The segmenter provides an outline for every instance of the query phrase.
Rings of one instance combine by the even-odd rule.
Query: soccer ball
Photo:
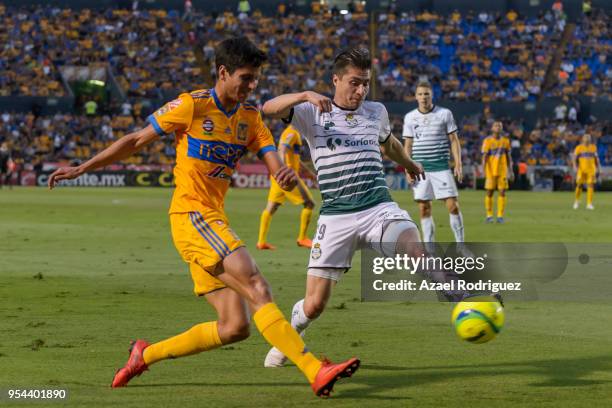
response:
[[[501,330],[504,324],[505,316],[503,307],[498,300],[491,296],[474,296],[458,303],[453,310],[452,315],[452,323],[458,336],[463,340],[474,343],[484,343],[494,339]]]

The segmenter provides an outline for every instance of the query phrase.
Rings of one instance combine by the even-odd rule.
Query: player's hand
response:
[[[54,171],[49,177],[48,181],[48,185],[49,189],[53,189],[59,181],[63,180],[72,179],[76,178],[84,173],[79,165],[74,167],[61,167]]]
[[[454,175],[459,183],[461,183],[463,179],[463,173],[462,166],[460,165],[456,165],[454,168]]]
[[[306,100],[315,106],[318,107],[321,112],[331,112],[332,108],[332,100],[325,96],[312,91],[306,91],[305,94]]]
[[[513,182],[515,178],[515,176],[513,171],[509,171],[508,174],[508,178],[510,182]]]
[[[417,181],[421,180],[425,180],[425,176],[424,172],[423,167],[420,163],[410,160],[409,165],[405,167],[405,171],[408,182],[412,184]]]
[[[286,191],[289,191],[296,187],[298,180],[297,176],[293,169],[286,166],[279,168],[273,176],[281,188]]]

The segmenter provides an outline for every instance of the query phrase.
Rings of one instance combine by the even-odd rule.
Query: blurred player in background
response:
[[[597,146],[592,141],[591,135],[585,134],[582,139],[581,143],[577,145],[574,151],[573,156],[572,164],[576,177],[575,201],[573,205],[573,209],[578,209],[580,201],[583,185],[586,185],[587,192],[586,205],[587,210],[594,210],[593,201],[594,189],[596,178],[600,168],[600,164],[597,152]]]
[[[284,352],[305,375],[318,396],[328,396],[338,378],[350,376],[359,366],[359,360],[353,358],[339,365],[320,361],[307,349],[298,333],[292,328],[272,299],[270,288],[242,241],[230,227],[224,211],[224,198],[237,162],[247,151],[256,152],[281,187],[290,190],[296,186],[297,178],[294,171],[282,163],[276,151],[271,133],[264,124],[259,110],[244,101],[256,88],[266,56],[245,37],[223,40],[215,50],[215,62],[218,79],[213,89],[184,93],[148,117],[149,125],[143,129],[125,136],[80,166],[59,168],[49,177],[49,187],[53,188],[58,181],[75,178],[87,172],[126,158],[161,136],[175,135],[177,156],[174,171],[176,186],[169,212],[173,239],[178,251],[189,266],[196,295],[204,297],[216,310],[219,320],[199,324],[176,336],[153,344],[140,339],[132,344],[128,363],[115,374],[111,387],[121,387],[159,361],[194,354],[245,339],[249,336],[249,310],[258,329],[270,344]]]
[[[422,164],[425,171],[425,179],[420,181],[414,180],[408,176],[408,180],[413,186],[414,200],[418,203],[423,237],[423,242],[435,242],[435,225],[433,220],[431,203],[433,199],[444,200],[449,213],[450,223],[456,242],[464,243],[464,225],[458,202],[458,192],[454,176],[461,183],[463,176],[461,153],[461,147],[458,135],[458,129],[451,111],[445,108],[433,105],[433,93],[431,85],[427,82],[419,82],[416,88],[415,97],[419,106],[405,115],[403,128],[404,146],[408,155],[418,162]],[[449,167],[449,162],[451,153],[454,164],[453,173]]]
[[[496,189],[498,191],[497,212],[497,223],[504,223],[504,213],[506,202],[506,191],[508,188],[508,178],[513,178],[513,169],[512,159],[510,153],[511,148],[509,138],[502,136],[503,124],[499,121],[495,121],[492,125],[492,135],[487,137],[483,141],[481,150],[482,156],[482,165],[485,175],[485,186],[486,194],[485,198],[486,222],[491,224],[494,220],[493,215],[493,196]]]
[[[299,233],[297,239],[297,245],[302,247],[311,248],[313,242],[306,236],[311,217],[314,206],[314,202],[311,194],[308,188],[302,179],[298,176],[298,184],[292,191],[284,191],[272,177],[271,184],[269,192],[267,205],[260,217],[260,227],[257,248],[261,250],[272,250],[276,247],[267,242],[267,236],[273,215],[284,202],[287,198],[293,205],[304,205],[300,215],[300,222]],[[314,178],[314,174],[305,166],[301,166],[300,156],[302,145],[301,136],[293,126],[288,126],[281,135],[278,145],[278,150],[279,156],[285,165],[294,170],[295,174],[299,174],[301,168],[307,170]]]
[[[5,184],[9,185],[9,188],[12,188],[11,176],[15,168],[15,164],[12,159],[10,150],[8,147],[7,143],[2,143],[0,146],[0,188],[2,188]]]

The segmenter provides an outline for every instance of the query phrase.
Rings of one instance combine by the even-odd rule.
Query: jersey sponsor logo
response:
[[[378,143],[376,140],[368,139],[356,139],[350,140],[352,139],[346,139],[344,142],[344,146],[346,147],[369,146],[374,145],[378,145]]]
[[[232,132],[231,133],[231,129],[228,125],[228,128],[227,126],[224,132],[226,133],[224,134],[231,134]]]
[[[355,127],[359,125],[359,121],[358,120],[354,115],[353,113],[348,113],[347,115],[346,113],[345,120],[346,122],[349,127]]]
[[[206,134],[211,135],[214,129],[214,123],[211,119],[207,118],[206,118],[203,123],[202,127],[205,133]]]
[[[340,138],[329,138],[326,143],[326,144],[329,149],[333,151],[336,149],[336,145],[341,147],[342,141]]]
[[[245,141],[247,140],[248,132],[248,124],[241,122],[238,123],[237,132],[237,139],[240,141]]]
[[[188,147],[187,156],[193,158],[208,161],[214,163],[223,165],[228,167],[234,169],[239,159],[245,154],[247,150],[246,146],[242,145],[228,143],[217,141],[202,140],[194,138],[188,135]]]

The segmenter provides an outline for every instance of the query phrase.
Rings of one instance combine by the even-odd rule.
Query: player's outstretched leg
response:
[[[307,378],[317,396],[329,396],[335,383],[339,378],[351,376],[359,366],[359,361],[356,357],[339,364],[319,361],[306,347],[301,337],[291,326],[272,299],[269,286],[259,271],[248,251],[243,247],[235,251],[223,260],[224,272],[217,277],[241,295],[246,301],[253,312],[253,319],[262,336],[273,346],[277,348],[297,366]]]
[[[133,377],[141,375],[144,371],[148,370],[148,366],[145,362],[143,356],[143,351],[150,345],[144,340],[140,339],[132,342],[129,351],[129,358],[125,366],[118,370],[115,375],[111,384],[112,388],[124,387]]]
[[[341,274],[338,270],[332,270],[316,268],[310,268],[306,286],[306,297],[296,302],[292,310],[291,326],[303,337],[305,331],[315,319],[319,317],[324,310],[331,295],[332,288]],[[282,367],[288,360],[286,356],[276,347],[272,347],[267,354],[264,360],[264,367],[269,368]]]

